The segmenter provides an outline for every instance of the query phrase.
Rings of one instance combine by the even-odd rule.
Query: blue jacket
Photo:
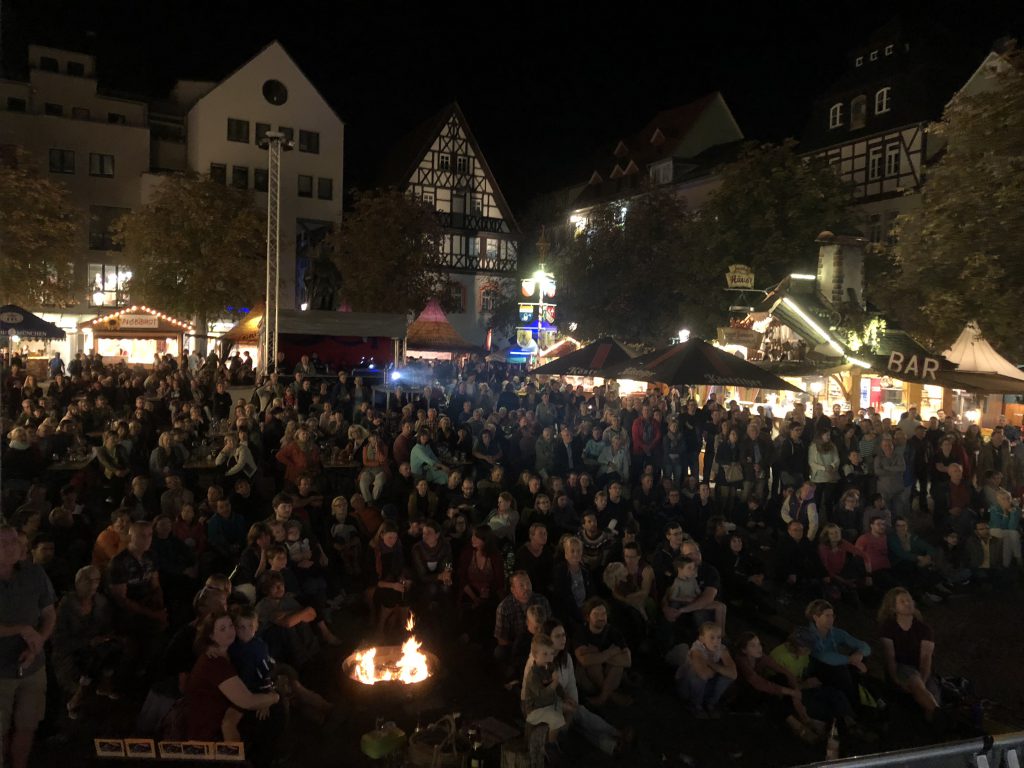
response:
[[[992,505],[989,509],[990,527],[994,529],[1013,530],[1019,530],[1021,513],[1019,507],[1012,507],[1008,516],[1003,514],[1002,509],[997,505]]]
[[[833,628],[823,639],[820,635],[812,621],[810,628],[814,635],[816,642],[811,654],[812,658],[831,666],[844,666],[848,664],[848,657],[851,652],[858,651],[865,657],[869,656],[871,652],[870,646],[841,629]],[[840,649],[841,647],[853,649],[844,654]]]

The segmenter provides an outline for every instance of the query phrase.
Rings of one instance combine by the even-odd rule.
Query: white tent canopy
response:
[[[1024,373],[1000,354],[984,339],[981,329],[975,321],[971,321],[966,326],[954,344],[942,354],[945,358],[958,366],[957,372],[995,373],[1024,382]]]

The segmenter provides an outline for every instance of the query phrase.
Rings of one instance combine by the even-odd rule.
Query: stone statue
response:
[[[342,283],[342,277],[338,268],[324,244],[322,243],[315,247],[310,255],[310,264],[304,276],[304,283],[306,290],[308,308],[312,310],[325,310],[332,311],[337,308],[338,296]]]

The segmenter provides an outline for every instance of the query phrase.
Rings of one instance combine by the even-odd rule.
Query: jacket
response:
[[[831,666],[844,666],[848,664],[848,655],[854,651],[859,652],[865,657],[870,656],[871,650],[870,645],[856,638],[843,630],[834,627],[822,638],[812,622],[810,627],[815,639],[815,645],[811,653],[812,658],[824,664]]]
[[[900,494],[904,488],[904,475],[906,468],[906,461],[901,451],[894,449],[892,456],[887,457],[882,450],[874,456],[874,472],[877,478],[877,491],[887,498]]]
[[[836,483],[839,479],[839,452],[835,445],[832,445],[832,450],[828,452],[821,451],[817,443],[812,443],[808,452],[808,461],[810,472],[810,480],[815,483]]]
[[[977,476],[979,484],[983,481],[987,471],[995,469],[997,465],[996,455],[1002,460],[997,463],[1004,477],[1002,485],[1007,488],[1016,488],[1016,468],[1010,454],[1010,447],[1008,441],[1004,440],[998,449],[991,441],[984,443],[979,451],[977,463]]]

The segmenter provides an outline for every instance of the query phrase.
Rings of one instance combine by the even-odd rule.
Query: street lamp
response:
[[[278,339],[279,298],[280,278],[279,274],[280,248],[279,228],[280,224],[280,187],[281,153],[292,149],[295,144],[280,131],[267,131],[257,142],[257,146],[268,151],[267,228],[267,264],[265,301],[261,345],[264,373],[269,372],[271,364],[276,366]]]

